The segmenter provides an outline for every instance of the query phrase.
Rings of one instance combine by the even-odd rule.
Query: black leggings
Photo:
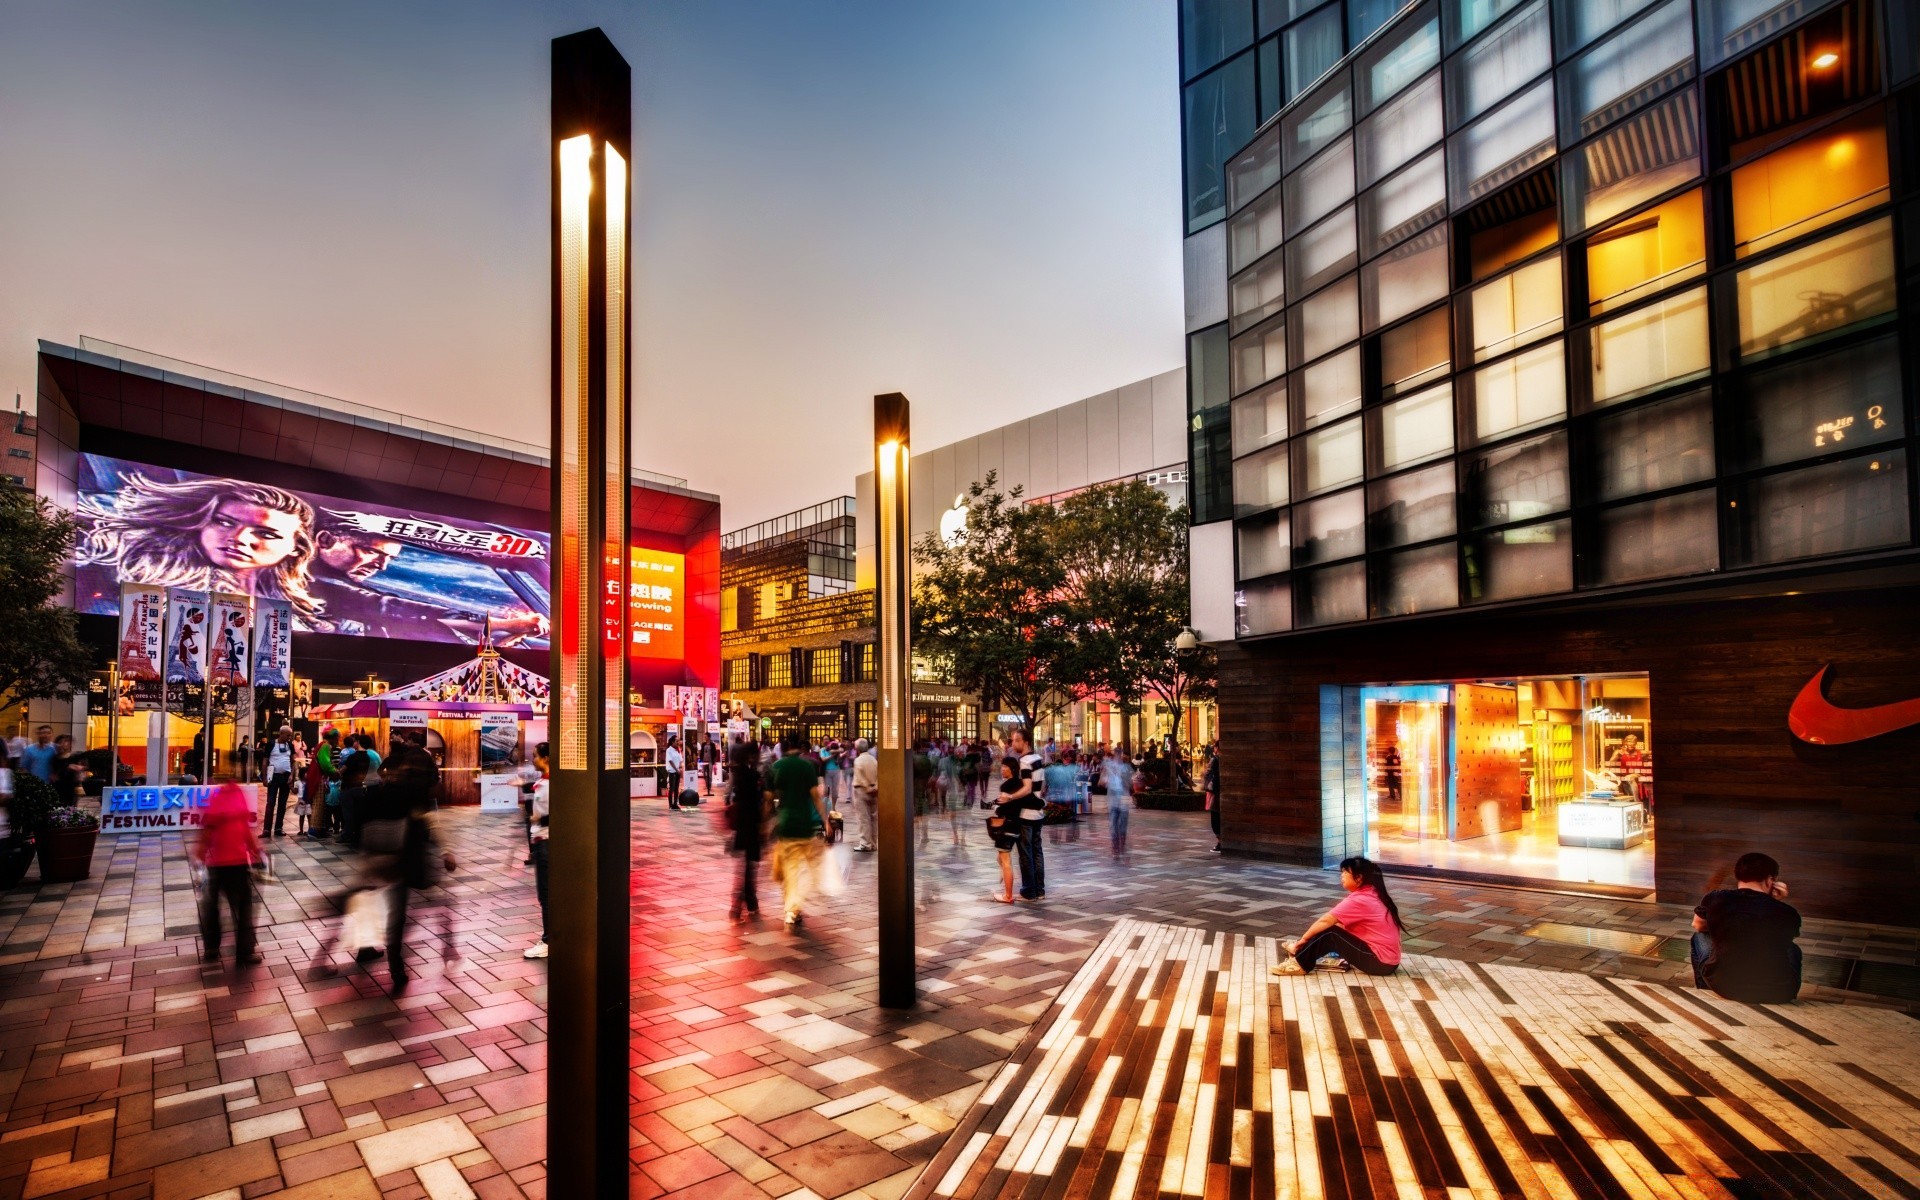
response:
[[[1399,964],[1385,965],[1365,942],[1340,927],[1336,926],[1300,943],[1293,956],[1304,971],[1312,971],[1319,960],[1331,954],[1337,954],[1354,967],[1370,975],[1380,976],[1391,975],[1397,971]]]

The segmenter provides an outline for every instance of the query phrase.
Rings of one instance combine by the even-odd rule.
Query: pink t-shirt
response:
[[[1332,908],[1332,915],[1340,926],[1364,942],[1384,965],[1396,965],[1401,961],[1400,933],[1385,905],[1371,887],[1363,887],[1348,894]]]

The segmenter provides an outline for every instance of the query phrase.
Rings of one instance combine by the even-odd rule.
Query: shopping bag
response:
[[[821,893],[829,897],[837,897],[845,892],[851,855],[845,844],[836,845],[823,843],[816,846],[813,857],[813,864]]]
[[[342,942],[345,948],[357,958],[367,951],[378,951],[384,947],[388,914],[388,897],[385,889],[362,889],[349,897],[343,922]]]

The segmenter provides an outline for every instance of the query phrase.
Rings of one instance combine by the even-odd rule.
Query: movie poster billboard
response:
[[[159,709],[161,695],[161,670],[164,653],[163,633],[166,599],[163,589],[145,585],[128,584],[119,588],[120,635],[118,659],[121,693],[118,707],[121,712]]]
[[[200,592],[229,592],[251,598],[263,615],[271,604],[284,604],[294,632],[376,636],[427,641],[477,643],[486,624],[497,646],[543,648],[550,643],[550,536],[543,531],[145,464],[84,453],[77,461],[81,535],[76,556],[80,611],[111,616],[121,610],[119,588],[132,583]],[[676,660],[684,656],[685,559],[678,553],[632,548],[629,601],[629,657]]]
[[[293,619],[291,606],[283,599],[259,602],[255,613],[253,681],[255,687],[288,687],[291,667]]]

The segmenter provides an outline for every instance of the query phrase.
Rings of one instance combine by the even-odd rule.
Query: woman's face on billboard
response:
[[[216,567],[232,570],[253,570],[273,566],[293,553],[301,526],[300,517],[294,513],[272,509],[242,500],[226,500],[219,504],[200,533],[200,544],[209,561]]]

